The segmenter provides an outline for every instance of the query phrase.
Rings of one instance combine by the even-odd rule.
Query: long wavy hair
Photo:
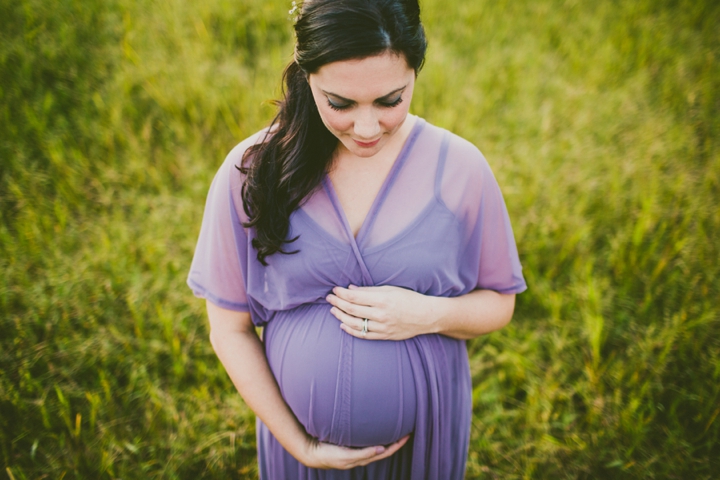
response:
[[[245,227],[254,227],[256,234],[251,243],[257,252],[257,258],[263,265],[267,265],[266,258],[276,253],[290,254],[298,251],[284,251],[284,245],[295,241],[298,237],[288,238],[291,215],[321,182],[331,163],[338,140],[323,124],[306,78],[327,64],[348,59],[360,59],[389,52],[402,55],[417,75],[423,64],[427,45],[417,0],[306,0],[299,10],[299,16],[295,24],[296,44],[294,60],[286,67],[283,77],[283,99],[277,102],[278,112],[269,127],[263,141],[251,147],[245,152],[240,169],[246,176],[242,189],[244,209],[248,217]]]

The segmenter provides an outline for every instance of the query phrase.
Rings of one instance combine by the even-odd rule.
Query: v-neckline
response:
[[[423,118],[417,117],[415,122],[399,153],[385,178],[358,231],[357,236],[354,235],[344,210],[330,178],[327,173],[323,178],[323,185],[335,210],[337,215],[342,222],[349,240],[352,244],[354,250],[358,249],[366,233],[370,229],[375,217],[389,190],[392,184],[394,179],[404,163],[421,129],[425,122]]]

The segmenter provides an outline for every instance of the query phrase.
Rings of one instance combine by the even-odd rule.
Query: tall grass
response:
[[[720,8],[714,1],[611,1],[449,2],[422,1],[431,48],[413,100],[412,111],[475,142],[488,158],[505,192],[530,290],[519,296],[515,319],[508,328],[470,342],[474,390],[474,418],[467,478],[712,478],[720,468],[720,200]],[[209,346],[202,302],[195,300],[184,285],[210,179],[227,151],[238,141],[262,127],[272,115],[281,72],[293,49],[286,2],[210,0],[203,2],[0,0],[0,449],[7,478],[253,478],[256,474],[253,416],[236,393]]]

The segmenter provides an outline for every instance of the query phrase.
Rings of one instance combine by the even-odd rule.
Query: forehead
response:
[[[389,52],[380,55],[358,59],[353,59],[335,62],[323,66],[315,73],[310,75],[310,80],[313,87],[351,99],[357,99],[368,98],[373,99],[381,97],[392,91],[407,85],[410,79],[414,79],[414,70],[408,66],[404,56]]]

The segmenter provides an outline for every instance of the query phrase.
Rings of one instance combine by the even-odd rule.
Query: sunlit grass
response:
[[[474,416],[468,478],[711,478],[720,468],[720,266],[720,151],[720,36],[717,32],[720,9],[714,2],[591,2],[542,0],[531,2],[449,2],[422,1],[431,48],[412,103],[414,112],[475,142],[490,162],[505,193],[530,290],[519,296],[515,318],[509,328],[471,342]],[[268,122],[282,71],[292,52],[287,2],[244,1],[169,2],[0,0],[0,431],[2,462],[7,478],[243,478],[256,476],[253,420],[210,349],[203,306],[184,285],[210,179],[230,147]]]

